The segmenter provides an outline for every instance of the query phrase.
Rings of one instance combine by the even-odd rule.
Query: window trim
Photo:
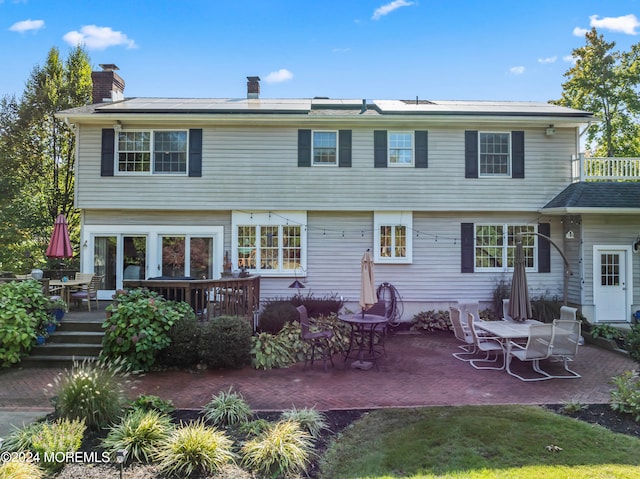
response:
[[[181,177],[190,175],[189,171],[190,165],[190,144],[191,130],[184,128],[139,128],[127,128],[115,132],[114,139],[114,176],[156,176],[160,177],[177,176]],[[182,172],[156,172],[155,167],[155,152],[154,148],[155,144],[155,132],[182,132],[186,133],[185,152],[185,170]],[[121,171],[119,168],[119,137],[121,133],[127,133],[130,132],[149,132],[150,136],[150,148],[149,152],[150,158],[150,167],[149,171]]]
[[[413,248],[412,241],[413,237],[412,233],[413,229],[413,211],[386,211],[384,212],[374,211],[374,262],[384,264],[412,264],[412,258]],[[393,226],[393,231],[392,237],[395,238],[395,226],[403,226],[406,230],[406,257],[388,257],[382,256],[380,252],[381,248],[381,241],[380,228],[383,226]]]
[[[389,130],[387,133],[387,166],[391,168],[405,168],[409,167],[413,168],[415,165],[415,131],[411,130],[392,130],[394,131]],[[391,160],[392,157],[391,152],[392,149],[399,149],[406,150],[409,148],[392,148],[391,143],[391,139],[392,135],[406,135],[407,133],[410,137],[411,141],[411,163],[393,163]]]
[[[478,154],[477,158],[478,178],[511,178],[513,174],[513,146],[512,131],[478,131]],[[503,174],[494,174],[482,173],[482,158],[483,154],[482,149],[482,139],[483,135],[487,135],[490,134],[503,134],[507,135],[508,143],[507,166],[507,173]]]
[[[311,130],[311,167],[338,167],[340,163],[340,159],[339,158],[340,154],[339,149],[340,151],[339,139],[340,135],[338,130]],[[315,163],[315,133],[333,133],[335,137],[335,162],[331,163]]]
[[[474,272],[513,272],[514,266],[508,266],[508,252],[511,248],[508,243],[508,231],[509,227],[533,227],[533,231],[537,233],[539,225],[535,224],[505,223],[484,223],[473,223],[473,264]],[[477,232],[479,227],[484,227],[486,226],[495,227],[499,226],[503,228],[503,245],[499,247],[502,249],[502,262],[503,266],[499,267],[483,267],[477,265],[477,261],[476,250],[478,246],[477,239]],[[526,267],[525,270],[532,273],[539,272],[539,258],[540,254],[539,250],[540,246],[537,235],[532,235],[533,241],[533,267]]]
[[[249,269],[250,272],[258,274],[265,277],[289,277],[293,276],[302,277],[306,277],[307,263],[307,211],[260,211],[256,212],[232,211],[231,256],[232,265],[235,270],[238,264],[238,226],[279,226],[278,231],[281,236],[283,226],[300,226],[300,267],[293,269],[263,269],[259,268],[253,269]],[[278,252],[279,259],[282,258],[283,241],[279,241]],[[258,231],[256,231],[256,240],[260,237]]]

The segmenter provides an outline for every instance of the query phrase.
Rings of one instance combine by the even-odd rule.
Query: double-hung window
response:
[[[510,176],[511,155],[510,140],[510,133],[489,132],[480,132],[479,137],[480,144],[479,147],[479,166],[480,176]]]
[[[388,141],[388,158],[389,166],[413,166],[413,132],[389,132]]]
[[[233,252],[232,257],[234,268],[245,269],[267,276],[273,276],[297,274],[301,275],[306,269],[306,213],[300,212],[255,212],[251,213],[239,212],[233,212],[232,217],[233,236],[232,241]]]
[[[169,131],[165,130],[147,130],[145,131],[121,131],[117,133],[117,150],[116,155],[118,173],[169,174],[187,174],[188,142],[188,132],[184,130]]]
[[[412,212],[374,212],[374,240],[375,244],[374,253],[374,261],[378,263],[411,263],[412,259],[412,237],[411,233],[412,225]]]
[[[313,131],[312,156],[314,166],[335,166],[338,164],[337,131]]]
[[[525,233],[536,233],[536,225],[485,224],[475,224],[475,271],[503,271],[513,269],[515,260],[516,239],[518,234],[522,234],[522,241],[525,259],[525,266],[527,270],[536,271],[537,259],[537,235]]]

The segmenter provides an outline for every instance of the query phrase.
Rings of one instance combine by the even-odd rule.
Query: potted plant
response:
[[[55,319],[58,322],[62,320],[64,316],[67,306],[64,300],[59,296],[52,296],[48,304],[47,303],[47,308],[50,313]]]

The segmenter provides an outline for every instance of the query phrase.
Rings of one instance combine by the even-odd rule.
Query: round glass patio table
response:
[[[378,370],[377,360],[383,353],[382,349],[376,348],[375,340],[375,336],[376,327],[387,322],[387,318],[384,316],[369,314],[356,313],[352,314],[339,316],[340,320],[346,323],[350,326],[350,339],[349,346],[345,354],[345,362],[352,359],[351,368],[370,369],[374,364]]]

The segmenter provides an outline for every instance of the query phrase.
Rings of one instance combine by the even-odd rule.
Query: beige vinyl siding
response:
[[[464,179],[464,129],[478,129],[477,125],[462,125],[455,128],[423,125],[403,125],[404,129],[425,129],[429,131],[429,168],[373,168],[373,128],[352,129],[352,167],[297,167],[297,129],[290,127],[203,127],[203,177],[157,175],[100,177],[101,127],[81,127],[78,155],[77,207],[85,209],[110,208],[114,209],[237,210],[263,209],[296,209],[312,211],[334,210],[351,211],[392,210],[447,211],[481,210],[486,211],[536,211],[566,186],[570,175],[570,158],[575,149],[573,129],[558,129],[555,137],[545,137],[543,128],[525,129],[525,179],[497,178]],[[492,131],[509,131],[517,129],[513,124],[492,126]],[[339,124],[336,129],[350,128]],[[180,125],[181,129],[194,125]]]

